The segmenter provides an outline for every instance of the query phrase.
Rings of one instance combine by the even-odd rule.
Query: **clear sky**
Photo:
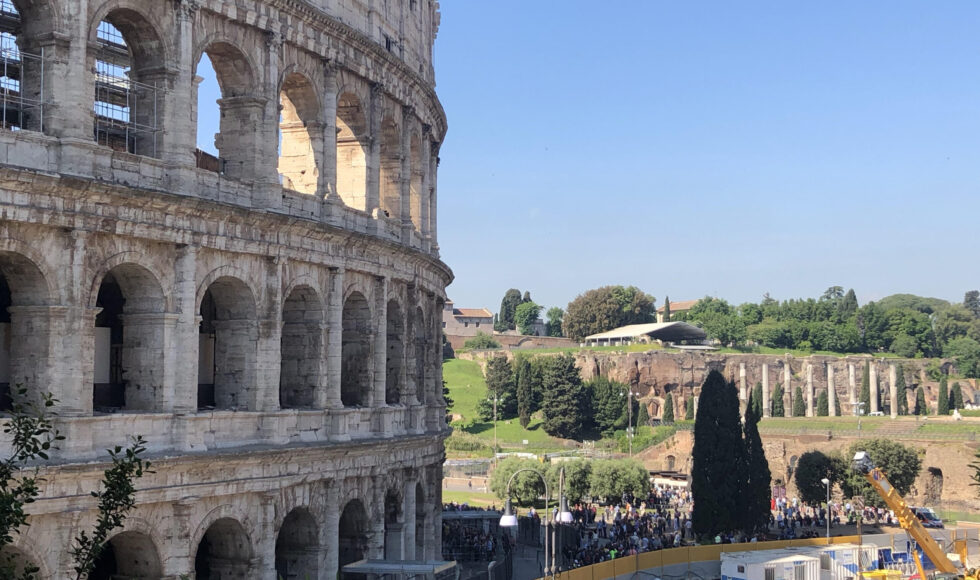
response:
[[[662,303],[716,294],[733,302],[758,301],[766,291],[775,298],[817,297],[829,286],[853,287],[862,303],[900,291],[961,301],[965,291],[980,285],[980,2],[832,1],[814,2],[690,2],[650,0],[441,0],[442,21],[435,52],[437,88],[451,127],[441,153],[438,215],[440,252],[457,276],[447,293],[457,306],[497,309],[507,288],[528,289],[538,304],[563,307],[580,292],[607,284],[637,285]]]

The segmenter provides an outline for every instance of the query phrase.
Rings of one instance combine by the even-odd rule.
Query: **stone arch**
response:
[[[99,279],[94,303],[98,311],[94,320],[95,332],[93,395],[93,409],[97,411],[130,410],[149,411],[162,409],[163,394],[164,327],[165,294],[157,276],[139,264],[123,261],[106,271]]]
[[[321,328],[324,322],[324,314],[321,300],[315,289],[306,285],[294,286],[283,303],[282,314],[280,383],[279,401],[282,408],[308,408],[314,406],[316,389],[320,381],[320,361],[323,349],[322,332]]]
[[[156,544],[150,535],[137,531],[124,531],[112,537],[108,542],[96,562],[93,571],[88,575],[89,580],[111,580],[117,578],[161,578],[163,574],[162,564]]]
[[[288,579],[317,578],[319,567],[319,527],[309,509],[304,507],[298,507],[289,512],[279,529],[276,541],[275,552],[275,567],[277,575],[281,578]]]
[[[318,95],[312,83],[308,77],[298,72],[289,72],[284,77],[280,85],[280,107],[279,134],[280,140],[278,169],[284,187],[304,194],[316,194],[318,185],[319,171],[317,164],[318,153],[323,147],[322,135],[321,106]]]
[[[366,211],[367,173],[367,160],[369,141],[368,112],[364,101],[354,91],[342,90],[337,95],[337,116],[336,120],[337,134],[337,192],[344,204],[354,209]]]
[[[43,388],[49,388],[47,382],[48,362],[52,354],[50,343],[51,324],[47,306],[52,300],[52,291],[49,285],[49,278],[44,274],[36,261],[21,253],[0,249],[0,411],[9,410],[18,393],[12,387],[19,385],[24,389],[28,400],[38,401]],[[9,239],[0,244],[3,248],[19,247],[20,243]]]
[[[414,322],[413,342],[414,348],[413,358],[415,365],[415,393],[419,403],[424,405],[427,399],[425,388],[428,369],[426,365],[427,341],[427,336],[424,313],[422,307],[417,307]]]
[[[387,305],[386,336],[386,380],[385,403],[391,405],[401,403],[401,395],[405,364],[405,321],[400,304],[397,300],[390,300]]]
[[[164,92],[170,83],[166,71],[175,67],[174,49],[161,25],[153,21],[145,6],[128,0],[114,0],[104,4],[92,13],[89,24],[89,46],[94,48],[89,60],[94,61],[95,141],[116,150],[147,156],[158,156],[163,132],[161,109],[165,107]]]
[[[424,559],[425,537],[425,531],[427,528],[427,518],[428,512],[425,502],[426,501],[424,487],[422,481],[416,483],[414,492],[415,494],[415,559]]]
[[[409,204],[411,221],[418,232],[423,232],[423,193],[422,189],[424,177],[425,169],[422,165],[422,139],[420,135],[417,131],[413,131],[410,138],[410,144],[409,149],[411,173],[409,187]]]
[[[369,517],[367,510],[360,499],[352,499],[345,504],[341,513],[338,529],[339,533],[339,567],[355,562],[366,557],[368,549]]]
[[[133,284],[138,282],[147,287],[159,286],[159,295],[151,296],[153,305],[147,305],[146,312],[173,312],[173,296],[163,291],[163,285],[167,275],[143,254],[137,251],[123,251],[115,254],[106,259],[98,268],[90,288],[88,303],[90,308],[95,308],[99,289],[103,279],[110,271],[120,266],[127,266],[134,269],[134,275],[138,269],[138,280],[132,280]]]
[[[665,459],[666,459],[665,469],[668,471],[672,471],[675,469],[676,461],[676,457],[673,455],[667,455]]]
[[[381,126],[380,161],[380,209],[385,216],[397,220],[401,220],[401,164],[402,154],[401,150],[400,127],[390,113],[382,122]]]
[[[371,367],[374,353],[372,321],[373,317],[369,304],[362,293],[354,291],[345,300],[343,309],[342,320],[341,400],[344,407],[357,406],[369,406],[371,402],[372,379],[373,375]]]
[[[251,288],[240,279],[230,276],[219,276],[207,285],[198,303],[201,318],[200,329],[198,408],[237,409],[255,410],[255,384],[258,331],[256,302]]]
[[[227,578],[250,578],[253,550],[250,537],[245,528],[238,520],[231,517],[222,517],[215,520],[206,528],[198,541],[194,559],[195,575],[196,580],[221,580]]]
[[[221,96],[217,103],[219,110],[219,130],[213,141],[218,152],[218,159],[214,160],[214,167],[209,167],[229,177],[237,179],[251,179],[256,177],[256,164],[261,131],[256,131],[254,127],[264,119],[264,101],[254,93],[257,89],[256,74],[257,69],[248,54],[235,43],[225,38],[212,37],[205,42],[197,54],[195,72],[205,53],[212,65]],[[199,158],[199,166],[203,165]]]

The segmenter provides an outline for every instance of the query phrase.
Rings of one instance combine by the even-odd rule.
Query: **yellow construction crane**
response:
[[[865,451],[858,451],[852,461],[852,469],[863,475],[886,504],[894,513],[903,529],[913,538],[932,562],[939,572],[970,580],[980,580],[980,570],[975,569],[965,570],[958,569],[921,523],[918,518],[902,497],[894,488],[880,468],[876,467],[870,456]],[[965,541],[958,541],[956,546],[962,565],[966,566],[967,558]],[[926,580],[917,553],[912,552],[922,580]]]

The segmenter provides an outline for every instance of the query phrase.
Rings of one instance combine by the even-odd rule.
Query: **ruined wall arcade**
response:
[[[148,441],[157,470],[139,482],[138,506],[113,540],[94,578],[334,578],[339,566],[362,557],[434,559],[440,555],[441,480],[445,409],[441,387],[440,314],[452,273],[439,259],[436,222],[438,152],[446,131],[446,118],[434,92],[432,46],[440,18],[433,0],[153,0],[0,0],[0,49],[4,57],[0,170],[0,403],[7,407],[21,385],[31,399],[50,391],[58,400],[58,424],[66,439],[46,469],[42,500],[30,506],[31,525],[18,536],[12,553],[41,567],[41,578],[71,577],[70,539],[95,521],[90,490],[96,489],[105,450],[140,432]],[[198,67],[204,55],[212,62],[221,89],[217,156],[198,151]]]

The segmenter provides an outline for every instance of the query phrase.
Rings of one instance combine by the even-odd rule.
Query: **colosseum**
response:
[[[434,559],[441,557],[441,488],[445,411],[441,385],[441,312],[452,273],[439,258],[436,225],[438,152],[446,131],[446,116],[436,96],[432,52],[440,17],[437,0],[0,0],[2,54],[0,158],[0,403],[7,411],[23,387],[30,399],[49,392],[57,398],[58,426],[66,438],[43,470],[42,498],[8,551],[40,568],[40,578],[74,578],[71,539],[96,523],[94,499],[110,448],[139,433],[147,439],[155,470],[138,481],[137,506],[110,541],[91,578],[336,578],[339,567],[361,558]],[[217,96],[215,154],[198,150],[199,118]],[[221,95],[199,95],[201,61],[212,65]]]

